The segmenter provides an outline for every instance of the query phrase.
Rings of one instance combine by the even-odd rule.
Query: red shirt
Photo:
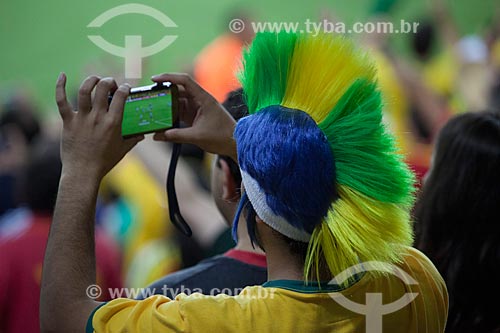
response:
[[[27,332],[39,332],[39,303],[42,266],[51,220],[50,216],[35,215],[30,225],[20,235],[0,240],[0,332]],[[122,287],[120,276],[120,259],[118,251],[106,237],[96,231],[96,244],[98,283],[105,291],[109,287]],[[109,296],[105,296],[103,300],[109,298]]]

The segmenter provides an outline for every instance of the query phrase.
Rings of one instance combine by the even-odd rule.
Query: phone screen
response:
[[[130,94],[126,101],[123,118],[122,127],[122,136],[124,137],[160,131],[173,127],[174,119],[173,115],[172,94],[172,89],[164,87],[157,87],[146,90],[139,88],[136,93],[133,88]]]

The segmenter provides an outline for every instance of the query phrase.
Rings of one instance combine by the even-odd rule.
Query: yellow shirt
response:
[[[414,249],[409,249],[404,262],[397,266],[417,282],[406,283],[398,276],[391,274],[375,277],[365,274],[349,287],[343,290],[335,285],[323,285],[319,291],[319,285],[314,283],[304,286],[302,281],[277,280],[269,282],[262,286],[247,287],[237,296],[218,295],[214,297],[197,294],[187,295],[181,294],[173,301],[163,296],[154,296],[142,301],[123,299],[116,299],[99,308],[91,318],[94,332],[270,332],[274,333],[289,332],[334,332],[338,333],[357,332],[400,332],[411,333],[422,332],[435,333],[444,332],[448,306],[448,296],[444,282],[432,263],[421,253]],[[352,304],[358,303],[353,312],[345,307],[346,300]],[[370,309],[361,309],[368,299],[372,299],[368,303],[375,306]],[[417,296],[405,305],[408,295]],[[372,315],[377,312],[385,315]]]

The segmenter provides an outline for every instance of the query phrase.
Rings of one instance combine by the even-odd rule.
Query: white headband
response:
[[[305,242],[309,242],[311,235],[305,231],[295,227],[291,224],[283,217],[276,215],[268,205],[267,206],[266,196],[260,187],[257,181],[244,171],[241,170],[242,180],[248,198],[255,210],[258,216],[269,226],[280,233],[294,240]]]

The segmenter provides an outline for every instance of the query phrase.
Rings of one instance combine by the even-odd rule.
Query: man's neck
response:
[[[268,281],[277,280],[304,280],[303,275],[303,265],[296,262],[296,258],[292,256],[287,248],[278,246],[270,246],[266,248],[266,255],[268,275]]]
[[[268,277],[268,281],[277,280],[304,280],[303,269],[304,264],[299,257],[291,253],[289,245],[273,230],[268,226],[261,222],[257,222],[257,228],[259,236],[259,242],[261,242],[266,254]]]
[[[294,258],[290,253],[287,245],[282,243],[280,239],[278,239],[271,235],[274,239],[270,240],[265,252],[255,244],[255,249],[252,245],[248,234],[246,221],[244,218],[240,218],[237,231],[238,241],[235,249],[238,250],[261,254],[265,254],[266,256],[268,275],[268,281],[275,280],[303,280],[303,263],[297,263],[297,258]]]
[[[295,264],[296,259],[291,257],[287,249],[275,247],[271,247],[265,252],[260,249],[256,244],[254,249],[251,244],[250,239],[248,237],[239,237],[237,244],[234,249],[259,254],[266,255],[268,275],[268,281],[277,280],[303,280],[303,265]]]

